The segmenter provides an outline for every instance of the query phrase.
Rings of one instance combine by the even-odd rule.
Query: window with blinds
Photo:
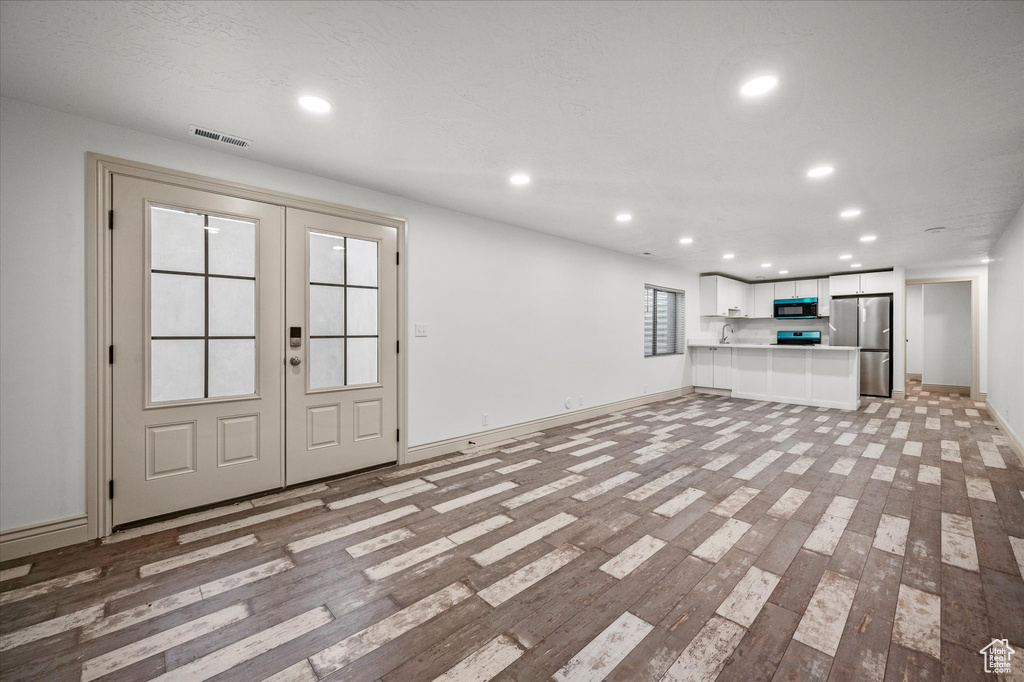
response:
[[[675,291],[648,286],[645,290],[644,343],[644,353],[647,357],[661,355],[685,353],[685,292]]]

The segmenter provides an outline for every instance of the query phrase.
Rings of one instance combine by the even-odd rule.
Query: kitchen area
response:
[[[748,399],[852,410],[857,410],[863,396],[891,398],[893,389],[893,296],[897,281],[893,270],[765,282],[748,282],[718,274],[707,274],[700,277],[700,312],[702,336],[717,331],[717,336],[690,340],[689,346],[693,368],[693,385],[697,391]]]

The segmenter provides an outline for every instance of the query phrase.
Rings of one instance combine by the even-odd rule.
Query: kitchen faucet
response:
[[[731,324],[727,324],[723,325],[719,342],[722,344],[728,344],[728,341],[726,337],[726,327],[731,331],[729,332],[735,333],[735,331]]]

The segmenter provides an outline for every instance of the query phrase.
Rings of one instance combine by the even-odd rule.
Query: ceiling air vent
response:
[[[251,140],[232,135],[225,134],[211,129],[190,125],[189,128],[189,135],[196,136],[208,140],[222,143],[241,148],[248,148],[252,144]]]

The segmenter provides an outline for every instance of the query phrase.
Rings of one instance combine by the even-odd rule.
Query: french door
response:
[[[349,471],[397,461],[397,367],[396,230],[389,228],[291,208],[287,210],[287,302],[289,357],[287,368],[287,485],[329,476],[340,471]]]
[[[395,229],[131,177],[114,175],[112,204],[115,218],[112,242],[113,526],[397,460],[397,340],[396,233]]]

